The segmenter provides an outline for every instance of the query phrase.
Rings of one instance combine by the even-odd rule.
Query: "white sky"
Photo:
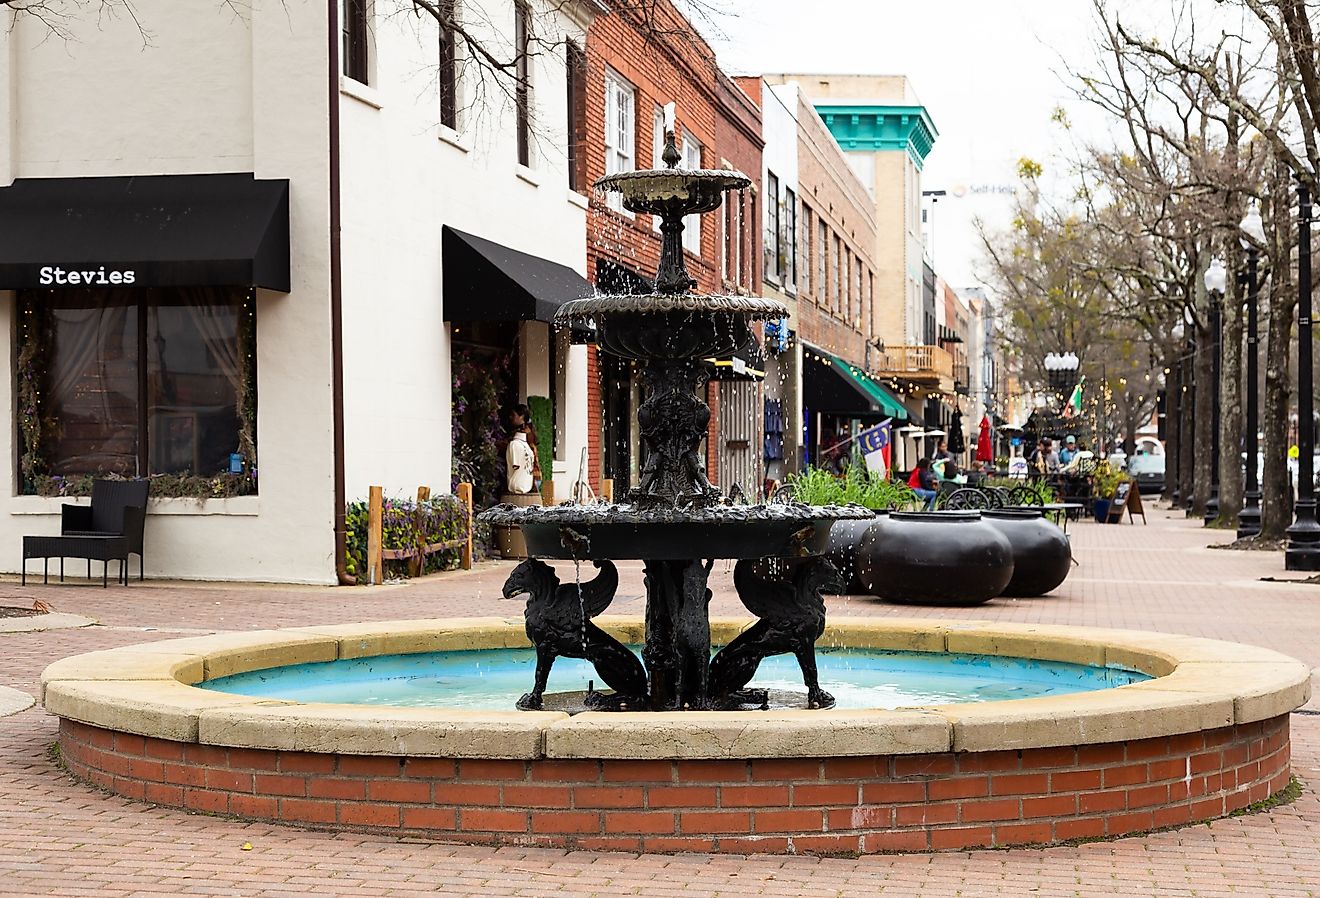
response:
[[[1027,155],[1058,173],[1068,136],[1049,117],[1060,104],[1069,110],[1073,139],[1102,141],[1107,127],[1101,118],[1074,99],[1063,80],[1063,58],[1075,67],[1092,68],[1092,8],[1090,0],[758,0],[719,0],[732,14],[717,21],[725,36],[712,36],[723,68],[736,74],[775,71],[905,74],[940,132],[923,174],[923,190],[950,190],[934,210],[933,256],[940,274],[957,287],[975,283],[980,253],[970,222],[977,215],[993,226],[1006,226],[1011,216],[1011,195],[952,195],[956,188],[1016,186],[1016,160]],[[1127,0],[1148,9],[1160,0]]]

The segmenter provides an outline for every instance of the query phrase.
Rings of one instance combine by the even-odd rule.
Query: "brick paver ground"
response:
[[[1280,896],[1320,896],[1320,747],[1320,711],[1292,716],[1295,772],[1308,784],[1298,802],[1269,812],[1137,838],[1060,848],[853,859],[643,855],[463,847],[341,832],[320,832],[190,814],[106,796],[63,775],[50,757],[56,722],[38,707],[0,720],[0,895],[123,896],[171,895],[304,896],[652,896],[659,898],[945,896]],[[912,609],[856,597],[833,600],[831,613],[1044,622],[1165,630],[1270,646],[1320,666],[1320,586],[1260,582],[1264,576],[1284,577],[1280,555],[1206,549],[1207,542],[1222,538],[1164,510],[1150,510],[1150,526],[1072,526],[1079,567],[1055,596],[1030,600],[1002,600],[974,609]],[[498,597],[508,565],[491,563],[476,570],[374,589],[265,588],[150,583],[106,590],[86,585],[40,587],[0,583],[0,604],[28,604],[38,596],[62,610],[97,617],[96,628],[0,636],[0,685],[32,691],[45,664],[69,654],[188,633],[375,619],[483,614],[520,615],[521,605]],[[622,564],[622,587],[612,612],[641,612],[640,568]],[[741,612],[727,577],[716,569],[713,612]]]

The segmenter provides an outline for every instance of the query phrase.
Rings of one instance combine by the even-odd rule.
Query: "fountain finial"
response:
[[[676,145],[676,104],[672,100],[663,107],[665,145],[662,152],[661,159],[668,168],[672,169],[677,167],[682,158],[681,154]]]

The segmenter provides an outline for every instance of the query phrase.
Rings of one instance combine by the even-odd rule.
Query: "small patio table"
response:
[[[1057,525],[1062,519],[1062,530],[1067,533],[1067,523],[1072,512],[1081,512],[1085,507],[1083,503],[1069,502],[1049,503],[1039,506],[1045,513],[1052,516]]]
[[[60,558],[60,581],[64,580],[64,559],[68,557],[88,559],[89,569],[91,560],[101,560],[103,564],[103,588],[108,586],[108,562],[115,559],[120,562],[117,581],[126,586],[128,581],[127,574],[127,563],[129,552],[129,540],[123,536],[29,536],[23,536],[23,558],[22,585],[26,584],[26,563],[29,558],[40,558],[44,559],[43,583],[48,583],[49,559],[54,556]]]

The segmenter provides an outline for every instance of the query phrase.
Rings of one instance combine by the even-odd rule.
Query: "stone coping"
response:
[[[0,686],[0,718],[21,712],[32,706],[35,701],[34,697],[25,692],[8,687]]]
[[[42,673],[42,702],[54,715],[109,730],[217,746],[370,755],[461,758],[694,759],[867,756],[1075,746],[1152,738],[1257,722],[1289,713],[1309,701],[1312,672],[1306,664],[1275,652],[1241,644],[1159,633],[1056,626],[906,619],[847,619],[829,624],[819,645],[932,652],[974,653],[1137,669],[1155,678],[1141,683],[1073,695],[889,710],[848,710],[656,713],[473,711],[289,702],[201,690],[193,684],[236,673],[287,665],[390,654],[528,646],[521,619],[468,618],[374,622],[241,632],[168,640],[72,656],[52,664]],[[601,616],[596,623],[625,642],[641,642],[641,618]],[[750,624],[746,619],[716,618],[711,621],[713,642],[725,643]]]
[[[82,628],[97,624],[97,619],[74,614],[57,612],[50,612],[31,616],[7,618],[0,618],[0,634],[36,632],[52,630]]]

